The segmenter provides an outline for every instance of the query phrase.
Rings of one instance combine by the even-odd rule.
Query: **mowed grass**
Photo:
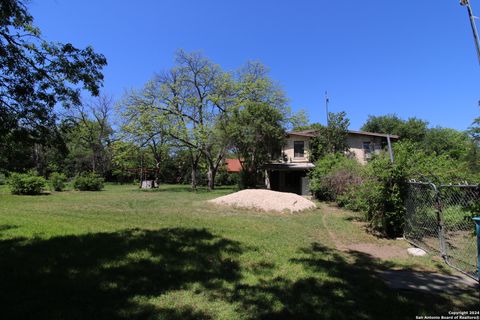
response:
[[[432,268],[426,260],[382,261],[361,252],[337,252],[325,227],[324,213],[320,209],[294,215],[269,213],[214,207],[205,201],[229,193],[233,189],[221,188],[213,192],[202,190],[193,193],[185,186],[164,186],[154,191],[143,191],[132,185],[117,186],[109,184],[103,192],[82,192],[70,191],[39,196],[12,196],[4,186],[0,191],[0,319],[353,319],[412,319],[417,315],[439,315],[454,310],[477,310],[478,299],[468,294],[452,296],[396,291],[388,288],[376,274],[377,270],[393,268]],[[329,217],[337,237],[355,237],[367,241],[362,229],[346,219]]]

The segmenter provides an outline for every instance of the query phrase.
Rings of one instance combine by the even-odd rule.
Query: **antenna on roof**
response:
[[[467,9],[471,26],[473,34],[475,44],[477,53],[477,57],[480,64],[480,43],[477,29],[475,19],[478,18],[474,16],[473,11],[471,7],[470,2],[469,0],[460,0],[460,5],[467,7]]]
[[[326,116],[326,121],[328,127],[329,124],[329,113],[328,109],[329,101],[328,93],[329,92],[325,91],[325,100]]]

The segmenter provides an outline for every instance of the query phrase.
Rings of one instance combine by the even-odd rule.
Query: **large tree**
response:
[[[0,154],[5,152],[5,146],[9,144],[8,137],[32,139],[38,136],[37,132],[46,128],[53,128],[55,123],[54,107],[59,103],[67,107],[80,105],[81,89],[85,89],[94,95],[98,95],[103,80],[102,69],[106,64],[106,60],[103,55],[95,53],[91,47],[80,49],[69,43],[55,43],[44,40],[39,29],[33,25],[33,16],[29,13],[24,0],[1,0],[0,5]],[[16,131],[29,132],[26,134],[17,134]]]
[[[300,117],[291,114],[284,91],[268,77],[268,71],[262,64],[255,62],[249,62],[239,70],[236,81],[237,92],[236,97],[236,104],[232,111],[228,126],[228,136],[231,142],[231,148],[240,161],[242,168],[241,183],[243,187],[255,187],[257,175],[262,166],[272,160],[273,154],[281,149],[285,135],[285,129],[295,121],[294,125],[301,125],[304,121],[296,121],[306,116],[300,113]]]
[[[394,114],[387,114],[389,115],[375,116],[370,115],[365,123],[360,130],[371,132],[399,135],[401,140],[409,140],[413,142],[423,142],[426,136],[428,129],[428,122],[414,117],[409,118],[405,121]]]
[[[328,125],[324,126],[320,124],[312,124],[311,128],[316,130],[316,136],[312,139],[310,144],[311,160],[315,161],[328,154],[339,153],[345,153],[349,148],[347,141],[348,129],[350,121],[347,117],[345,112],[341,112],[337,113],[328,113],[329,118]]]
[[[77,173],[84,171],[92,171],[105,176],[110,170],[111,158],[111,147],[113,131],[110,120],[113,103],[112,98],[107,96],[102,95],[95,99],[70,109],[67,114],[61,126],[70,155],[66,158],[70,161],[68,174]]]
[[[154,178],[157,184],[159,183],[160,171],[162,166],[162,162],[168,155],[172,142],[168,134],[169,130],[169,125],[166,113],[156,107],[155,102],[158,93],[152,87],[152,83],[148,83],[143,90],[129,92],[118,106],[120,112],[122,124],[121,125],[121,138],[132,143],[132,145],[142,153],[142,160],[145,153],[151,155],[154,161]],[[147,165],[142,161],[141,166]]]
[[[187,53],[183,51],[179,51],[176,56],[176,65],[171,69],[159,75],[154,79],[155,97],[154,106],[167,117],[169,125],[168,135],[181,146],[189,150],[192,166],[192,186],[196,186],[196,170],[198,169],[199,157],[203,156],[207,164],[208,189],[213,189],[216,174],[223,159],[228,146],[228,140],[225,134],[225,126],[228,120],[229,109],[233,106],[235,93],[233,83],[230,75],[222,71],[220,67],[198,53]]]

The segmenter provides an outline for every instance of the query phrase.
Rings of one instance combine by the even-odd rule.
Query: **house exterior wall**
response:
[[[360,164],[366,164],[369,158],[368,152],[364,149],[364,144],[370,144],[370,154],[378,154],[384,147],[386,143],[386,139],[382,137],[354,134],[350,134],[347,138],[347,143],[350,148],[349,152]],[[291,135],[286,140],[283,150],[283,152],[286,158],[286,162],[291,163],[307,163],[310,161],[309,156],[309,143],[310,137]],[[300,158],[296,158],[294,155],[294,141],[304,141],[305,146],[304,149],[304,157]]]
[[[309,162],[309,142],[310,138],[308,137],[299,136],[291,135],[286,140],[286,142],[283,148],[283,152],[286,157],[286,161],[288,162],[295,163],[305,163]],[[300,158],[296,158],[294,155],[294,141],[304,141],[304,157]]]
[[[350,148],[349,153],[354,156],[357,161],[362,164],[366,164],[368,160],[368,155],[364,148],[364,143],[370,143],[370,149],[372,154],[374,153],[378,154],[383,149],[382,142],[385,142],[385,138],[369,136],[357,135],[349,135],[347,138],[347,143]]]

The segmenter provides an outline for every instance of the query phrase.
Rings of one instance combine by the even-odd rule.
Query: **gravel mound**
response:
[[[255,189],[248,189],[210,200],[208,202],[219,205],[223,205],[241,208],[253,209],[265,211],[290,212],[297,212],[309,209],[313,209],[317,207],[313,202],[301,196],[292,193],[278,192],[269,190]]]

